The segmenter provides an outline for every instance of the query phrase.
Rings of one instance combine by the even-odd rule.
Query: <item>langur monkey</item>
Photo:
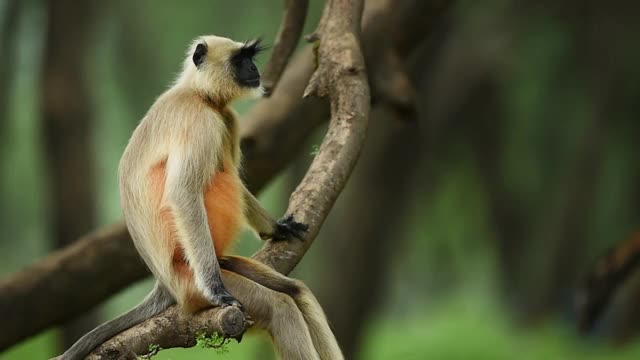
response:
[[[121,201],[127,226],[139,253],[157,280],[153,289],[141,303],[125,314],[96,328],[84,336],[61,356],[63,360],[81,360],[96,347],[116,334],[158,314],[174,303],[190,314],[211,306],[242,306],[255,322],[256,326],[268,332],[280,357],[285,360],[313,359],[332,360],[344,358],[319,304],[303,282],[287,277],[252,259],[234,256],[223,256],[245,222],[263,239],[281,240],[301,237],[308,227],[297,222],[290,215],[276,222],[245,187],[239,176],[240,155],[237,119],[229,104],[239,98],[261,95],[260,74],[252,59],[262,49],[258,40],[242,43],[215,36],[204,36],[195,40],[190,48],[181,73],[174,85],[158,98],[135,130],[122,157],[119,168]]]

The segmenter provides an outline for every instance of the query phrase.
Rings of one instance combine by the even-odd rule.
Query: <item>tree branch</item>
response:
[[[223,334],[228,338],[241,337],[247,327],[252,324],[246,320],[243,311],[236,307],[212,308],[199,313],[195,316],[184,315],[177,307],[173,306],[159,316],[152,319],[119,334],[95,349],[86,359],[90,360],[107,359],[130,359],[134,360],[138,359],[137,354],[148,354],[150,345],[156,345],[163,349],[179,347],[193,347],[196,343],[196,334],[201,333],[210,334],[214,333]]]
[[[301,183],[291,196],[287,212],[293,215],[296,220],[309,225],[309,230],[303,241],[275,242],[268,241],[264,247],[255,254],[254,258],[271,266],[280,272],[287,274],[296,266],[317,235],[321,226],[338,196],[346,184],[363,146],[367,128],[370,103],[369,88],[366,76],[365,66],[360,44],[360,22],[363,6],[363,0],[328,0],[317,30],[312,36],[315,42],[317,67],[305,92],[305,97],[315,94],[330,97],[331,117],[329,128],[318,153]]]
[[[0,280],[0,317],[2,321],[0,328],[0,350],[5,349],[13,344],[46,328],[77,316],[114,293],[114,292],[148,276],[149,272],[137,253],[126,229],[123,224],[117,224],[97,231],[82,238],[63,249],[56,251],[24,270]],[[110,273],[117,273],[117,276],[104,276]],[[30,314],[27,319],[24,314]]]
[[[274,44],[271,56],[262,74],[262,84],[268,97],[271,94],[276,85],[297,45],[302,33],[306,17],[308,6],[308,0],[284,0],[285,4],[285,10],[279,31]]]

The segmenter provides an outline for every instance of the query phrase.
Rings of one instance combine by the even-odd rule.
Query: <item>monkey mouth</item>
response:
[[[257,78],[245,80],[244,83],[245,86],[254,88],[260,86],[260,79],[258,76]]]

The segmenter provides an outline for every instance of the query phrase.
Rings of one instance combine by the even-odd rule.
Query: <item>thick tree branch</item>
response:
[[[238,307],[212,308],[202,312],[195,316],[189,316],[182,313],[175,305],[161,315],[119,334],[97,348],[88,356],[86,360],[111,359],[130,359],[134,360],[138,359],[137,354],[148,354],[150,344],[156,345],[163,349],[179,347],[193,347],[196,343],[196,334],[201,333],[210,334],[214,333],[223,334],[228,337],[240,337],[251,323],[246,320],[244,313]]]
[[[317,67],[305,92],[305,97],[315,93],[321,96],[329,96],[331,108],[331,118],[329,128],[318,153],[302,182],[291,196],[287,212],[293,215],[296,220],[309,225],[309,230],[303,241],[277,242],[267,242],[263,248],[255,254],[254,258],[271,266],[280,272],[287,274],[296,266],[317,235],[321,226],[338,196],[346,184],[363,146],[367,128],[370,103],[369,88],[366,75],[364,60],[360,45],[360,21],[364,2],[360,0],[328,0],[317,30],[312,36],[315,43]]]
[[[262,74],[262,83],[267,95],[271,94],[278,82],[287,64],[297,45],[302,33],[306,17],[308,6],[308,0],[284,0],[285,6],[285,10],[279,31],[274,44],[271,56]]]
[[[42,260],[22,271],[0,280],[0,317],[2,321],[0,328],[0,350],[5,349],[11,345],[50,326],[72,318],[112,295],[115,289],[122,289],[130,284],[146,277],[149,273],[146,267],[139,257],[124,225],[120,224],[102,229],[84,237],[63,249],[54,252]],[[117,276],[104,276],[110,273],[117,273]]]
[[[70,248],[53,253],[20,273],[0,281],[0,318],[4,319],[0,332],[10,334],[8,338],[0,335],[0,350],[9,346],[48,327],[81,313],[137,280],[146,277],[148,272],[140,261],[123,224],[119,224],[85,238]],[[253,192],[257,192],[298,153],[303,143],[314,130],[328,118],[329,104],[321,98],[300,99],[312,72],[314,64],[311,51],[307,48],[294,58],[283,74],[278,87],[270,98],[260,101],[241,121],[242,144],[247,184]],[[415,16],[410,17],[416,22],[406,21],[392,12],[386,12],[387,16],[392,16],[396,20],[388,26],[404,30],[394,33],[393,42],[402,43],[415,32],[427,35],[432,27]],[[386,0],[391,7],[404,6],[420,13],[430,8],[429,1],[417,0],[406,0],[400,1]],[[29,309],[43,309],[41,316],[27,319],[9,316],[21,304],[26,304]],[[103,255],[95,257],[86,268],[68,265],[81,261],[92,251]],[[366,48],[376,48],[380,39],[362,36],[370,41],[362,44]],[[69,304],[72,300],[76,306],[49,307],[50,299],[59,299],[60,303]],[[366,59],[368,66],[381,60],[380,53],[370,52],[371,56]],[[413,47],[398,52],[404,59],[421,45],[416,42]],[[79,277],[75,272],[86,274],[88,280],[76,281]],[[42,268],[48,266],[48,276],[38,275]],[[20,279],[33,277],[34,281],[23,283]],[[47,288],[44,281],[57,284]],[[86,288],[85,283],[100,285]],[[364,34],[370,31],[365,22]],[[82,291],[84,296],[77,296],[78,291]],[[384,36],[392,36],[389,31]],[[382,52],[386,49],[378,47]]]
[[[47,179],[50,210],[52,244],[57,248],[64,247],[96,227],[96,175],[94,169],[93,132],[95,120],[92,87],[87,65],[93,52],[95,24],[99,10],[97,1],[49,0],[44,2],[47,16],[40,86],[42,139],[45,146],[43,154],[48,175]],[[64,349],[71,346],[79,337],[99,324],[98,311],[92,311],[63,325],[61,335],[60,347]]]

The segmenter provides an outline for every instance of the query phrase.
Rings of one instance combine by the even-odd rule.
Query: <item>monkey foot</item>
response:
[[[210,301],[213,306],[217,306],[221,307],[232,306],[237,307],[243,310],[242,304],[237,300],[223,288],[218,288],[214,293],[209,301]]]

